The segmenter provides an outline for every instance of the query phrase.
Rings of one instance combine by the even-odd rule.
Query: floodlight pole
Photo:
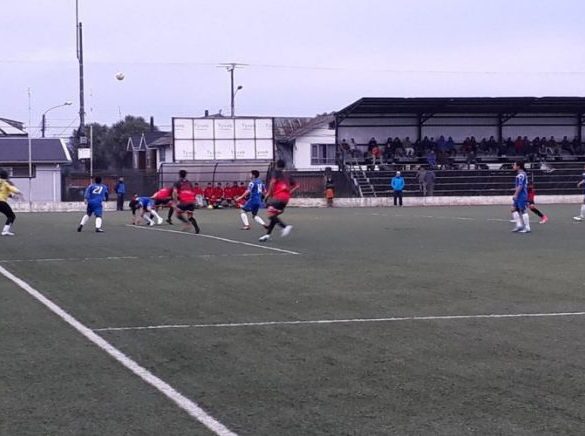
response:
[[[85,120],[84,97],[84,78],[83,55],[83,43],[82,24],[79,20],[79,11],[78,0],[76,0],[76,45],[77,57],[79,65],[79,100],[80,104],[79,113],[80,123],[78,131],[79,144],[86,144],[85,133]]]
[[[230,72],[231,92],[231,117],[233,118],[235,114],[235,102],[234,81],[234,75],[235,65],[232,65],[230,69],[228,66],[228,71]]]
[[[90,142],[89,140],[90,146],[90,184],[93,177],[93,124],[90,124]]]

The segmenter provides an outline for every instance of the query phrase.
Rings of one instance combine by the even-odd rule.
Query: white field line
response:
[[[483,221],[484,218],[464,217],[452,216],[442,216],[420,215],[412,215],[390,214],[371,213],[369,214],[365,214],[363,215],[378,216],[386,216],[392,218],[423,218],[427,219],[448,220],[475,221]],[[510,219],[494,218],[485,218],[485,220],[495,222],[510,222]]]
[[[173,233],[189,236],[208,238],[230,243],[235,244],[250,246],[267,250],[275,251],[290,254],[296,255],[300,255],[301,253],[289,250],[281,249],[264,245],[255,244],[241,241],[233,240],[216,236],[203,234],[198,234],[174,230],[156,228],[156,227],[137,226],[129,224],[126,224],[126,226],[136,229],[140,229],[154,231]]]
[[[235,436],[236,434],[230,430],[206,412],[198,405],[177,391],[171,386],[140,365],[76,319],[27,283],[14,275],[0,265],[0,274],[13,282],[45,306],[51,311],[93,343],[120,363],[134,374],[166,396],[182,409],[214,433],[221,436]]]
[[[584,316],[585,312],[554,312],[550,313],[529,313],[507,314],[487,314],[465,315],[420,316],[402,317],[372,318],[336,319],[322,320],[277,321],[229,323],[201,324],[154,325],[150,326],[126,327],[110,327],[93,329],[95,331],[115,331],[138,330],[174,329],[195,328],[224,328],[247,327],[311,325],[361,323],[372,323],[406,321],[427,321],[450,320],[475,319],[527,318],[554,317]]]
[[[118,257],[114,256],[102,257],[72,258],[43,258],[21,259],[0,259],[0,264],[13,263],[36,262],[61,262],[68,261],[75,262],[98,261],[103,260],[107,261],[112,260],[138,260],[161,259],[186,258],[200,258],[206,260],[219,257],[250,257],[273,256],[283,256],[289,253],[235,253],[231,254],[227,253],[222,254],[204,254],[180,255],[166,255],[140,256],[122,256]]]

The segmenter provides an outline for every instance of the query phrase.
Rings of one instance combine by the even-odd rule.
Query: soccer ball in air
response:
[[[119,72],[115,74],[115,78],[120,81],[124,80],[125,76],[126,75],[122,72]]]

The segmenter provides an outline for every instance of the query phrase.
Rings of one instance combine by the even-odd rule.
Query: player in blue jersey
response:
[[[579,215],[572,218],[576,221],[580,222],[584,220],[585,220],[585,191],[584,194],[584,203],[581,207]],[[585,170],[582,174],[582,180],[577,183],[577,188],[584,186],[585,188]]]
[[[521,233],[527,233],[531,232],[529,220],[529,216],[527,212],[528,196],[528,180],[523,161],[517,161],[513,163],[513,168],[517,173],[515,180],[515,189],[513,197],[513,217],[516,225],[513,231]]]
[[[136,200],[135,208],[140,211],[140,217],[150,226],[154,226],[155,222],[152,218],[156,219],[156,224],[163,224],[163,218],[156,212],[155,207],[155,199],[148,197],[138,197]],[[135,216],[133,224],[137,224],[139,218]]]
[[[91,216],[95,214],[96,218],[95,224],[97,226],[95,231],[99,233],[103,232],[102,225],[103,206],[102,203],[108,200],[108,187],[102,183],[102,179],[100,176],[96,176],[93,183],[88,186],[85,191],[84,200],[87,205],[86,213],[83,217],[77,229],[78,232],[81,232],[83,227],[88,221]]]
[[[265,187],[263,183],[259,178],[260,173],[256,170],[251,170],[251,180],[246,190],[242,195],[235,198],[236,204],[243,199],[247,197],[247,201],[241,208],[241,212],[240,216],[243,224],[242,230],[249,230],[250,228],[247,212],[251,213],[255,221],[262,226],[266,226],[265,222],[263,221],[261,217],[257,215],[259,210],[262,205],[262,199],[265,192]]]

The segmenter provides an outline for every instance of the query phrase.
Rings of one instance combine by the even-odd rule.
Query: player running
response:
[[[284,223],[278,216],[283,213],[292,193],[299,187],[289,175],[284,172],[285,164],[284,160],[278,160],[276,164],[276,169],[272,176],[266,197],[268,207],[267,214],[271,222],[268,224],[266,234],[259,238],[260,242],[268,241],[273,230],[277,223],[282,229],[281,236],[285,237],[290,234],[293,227]]]
[[[584,220],[585,218],[585,196],[584,199],[584,204],[581,206],[580,213],[578,216],[573,217],[574,220],[580,222]],[[577,187],[585,186],[585,172],[583,172],[582,175],[582,180],[577,183]]]
[[[8,202],[8,198],[21,195],[21,193],[12,183],[9,179],[8,171],[2,169],[0,172],[0,212],[6,216],[6,222],[1,233],[2,236],[14,236],[14,232],[11,232],[11,227],[15,220],[16,216]]]
[[[234,198],[234,202],[238,203],[247,197],[248,199],[246,203],[241,208],[241,212],[240,216],[243,224],[242,230],[249,230],[250,228],[249,222],[247,214],[249,211],[252,215],[254,220],[263,227],[267,226],[260,216],[257,215],[259,210],[262,205],[262,196],[265,192],[265,188],[263,183],[259,178],[260,173],[256,170],[251,170],[251,180],[246,191],[241,195]]]
[[[535,214],[539,217],[539,224],[544,224],[548,221],[548,217],[541,212],[535,205],[535,192],[534,185],[532,182],[528,184],[527,193],[527,200],[528,208]]]
[[[103,206],[102,203],[108,200],[108,187],[102,183],[102,179],[100,176],[96,176],[93,183],[86,188],[84,199],[87,204],[86,214],[82,218],[82,219],[76,231],[81,232],[83,227],[88,221],[92,214],[95,214],[96,218],[95,223],[96,229],[94,230],[98,233],[103,232],[102,225]]]
[[[513,168],[517,173],[515,180],[515,191],[513,197],[513,216],[516,226],[512,232],[527,233],[531,232],[528,213],[526,212],[526,208],[528,199],[527,184],[528,186],[527,176],[523,161],[517,161],[513,163]]]
[[[156,220],[156,224],[163,224],[163,217],[159,216],[155,209],[155,200],[150,197],[138,197],[135,206],[136,210],[141,210],[140,217],[150,226],[154,226],[155,222],[152,218],[154,217]],[[137,225],[138,219],[135,215],[133,224]]]
[[[193,216],[193,212],[195,208],[195,200],[196,202],[195,194],[192,183],[186,179],[187,174],[187,170],[180,170],[179,175],[179,180],[174,184],[172,193],[173,199],[177,205],[176,210],[177,218],[187,225],[181,230],[186,230],[188,227],[188,223],[191,223],[196,233],[200,233],[200,229],[197,222]],[[186,213],[187,218],[183,217]]]

